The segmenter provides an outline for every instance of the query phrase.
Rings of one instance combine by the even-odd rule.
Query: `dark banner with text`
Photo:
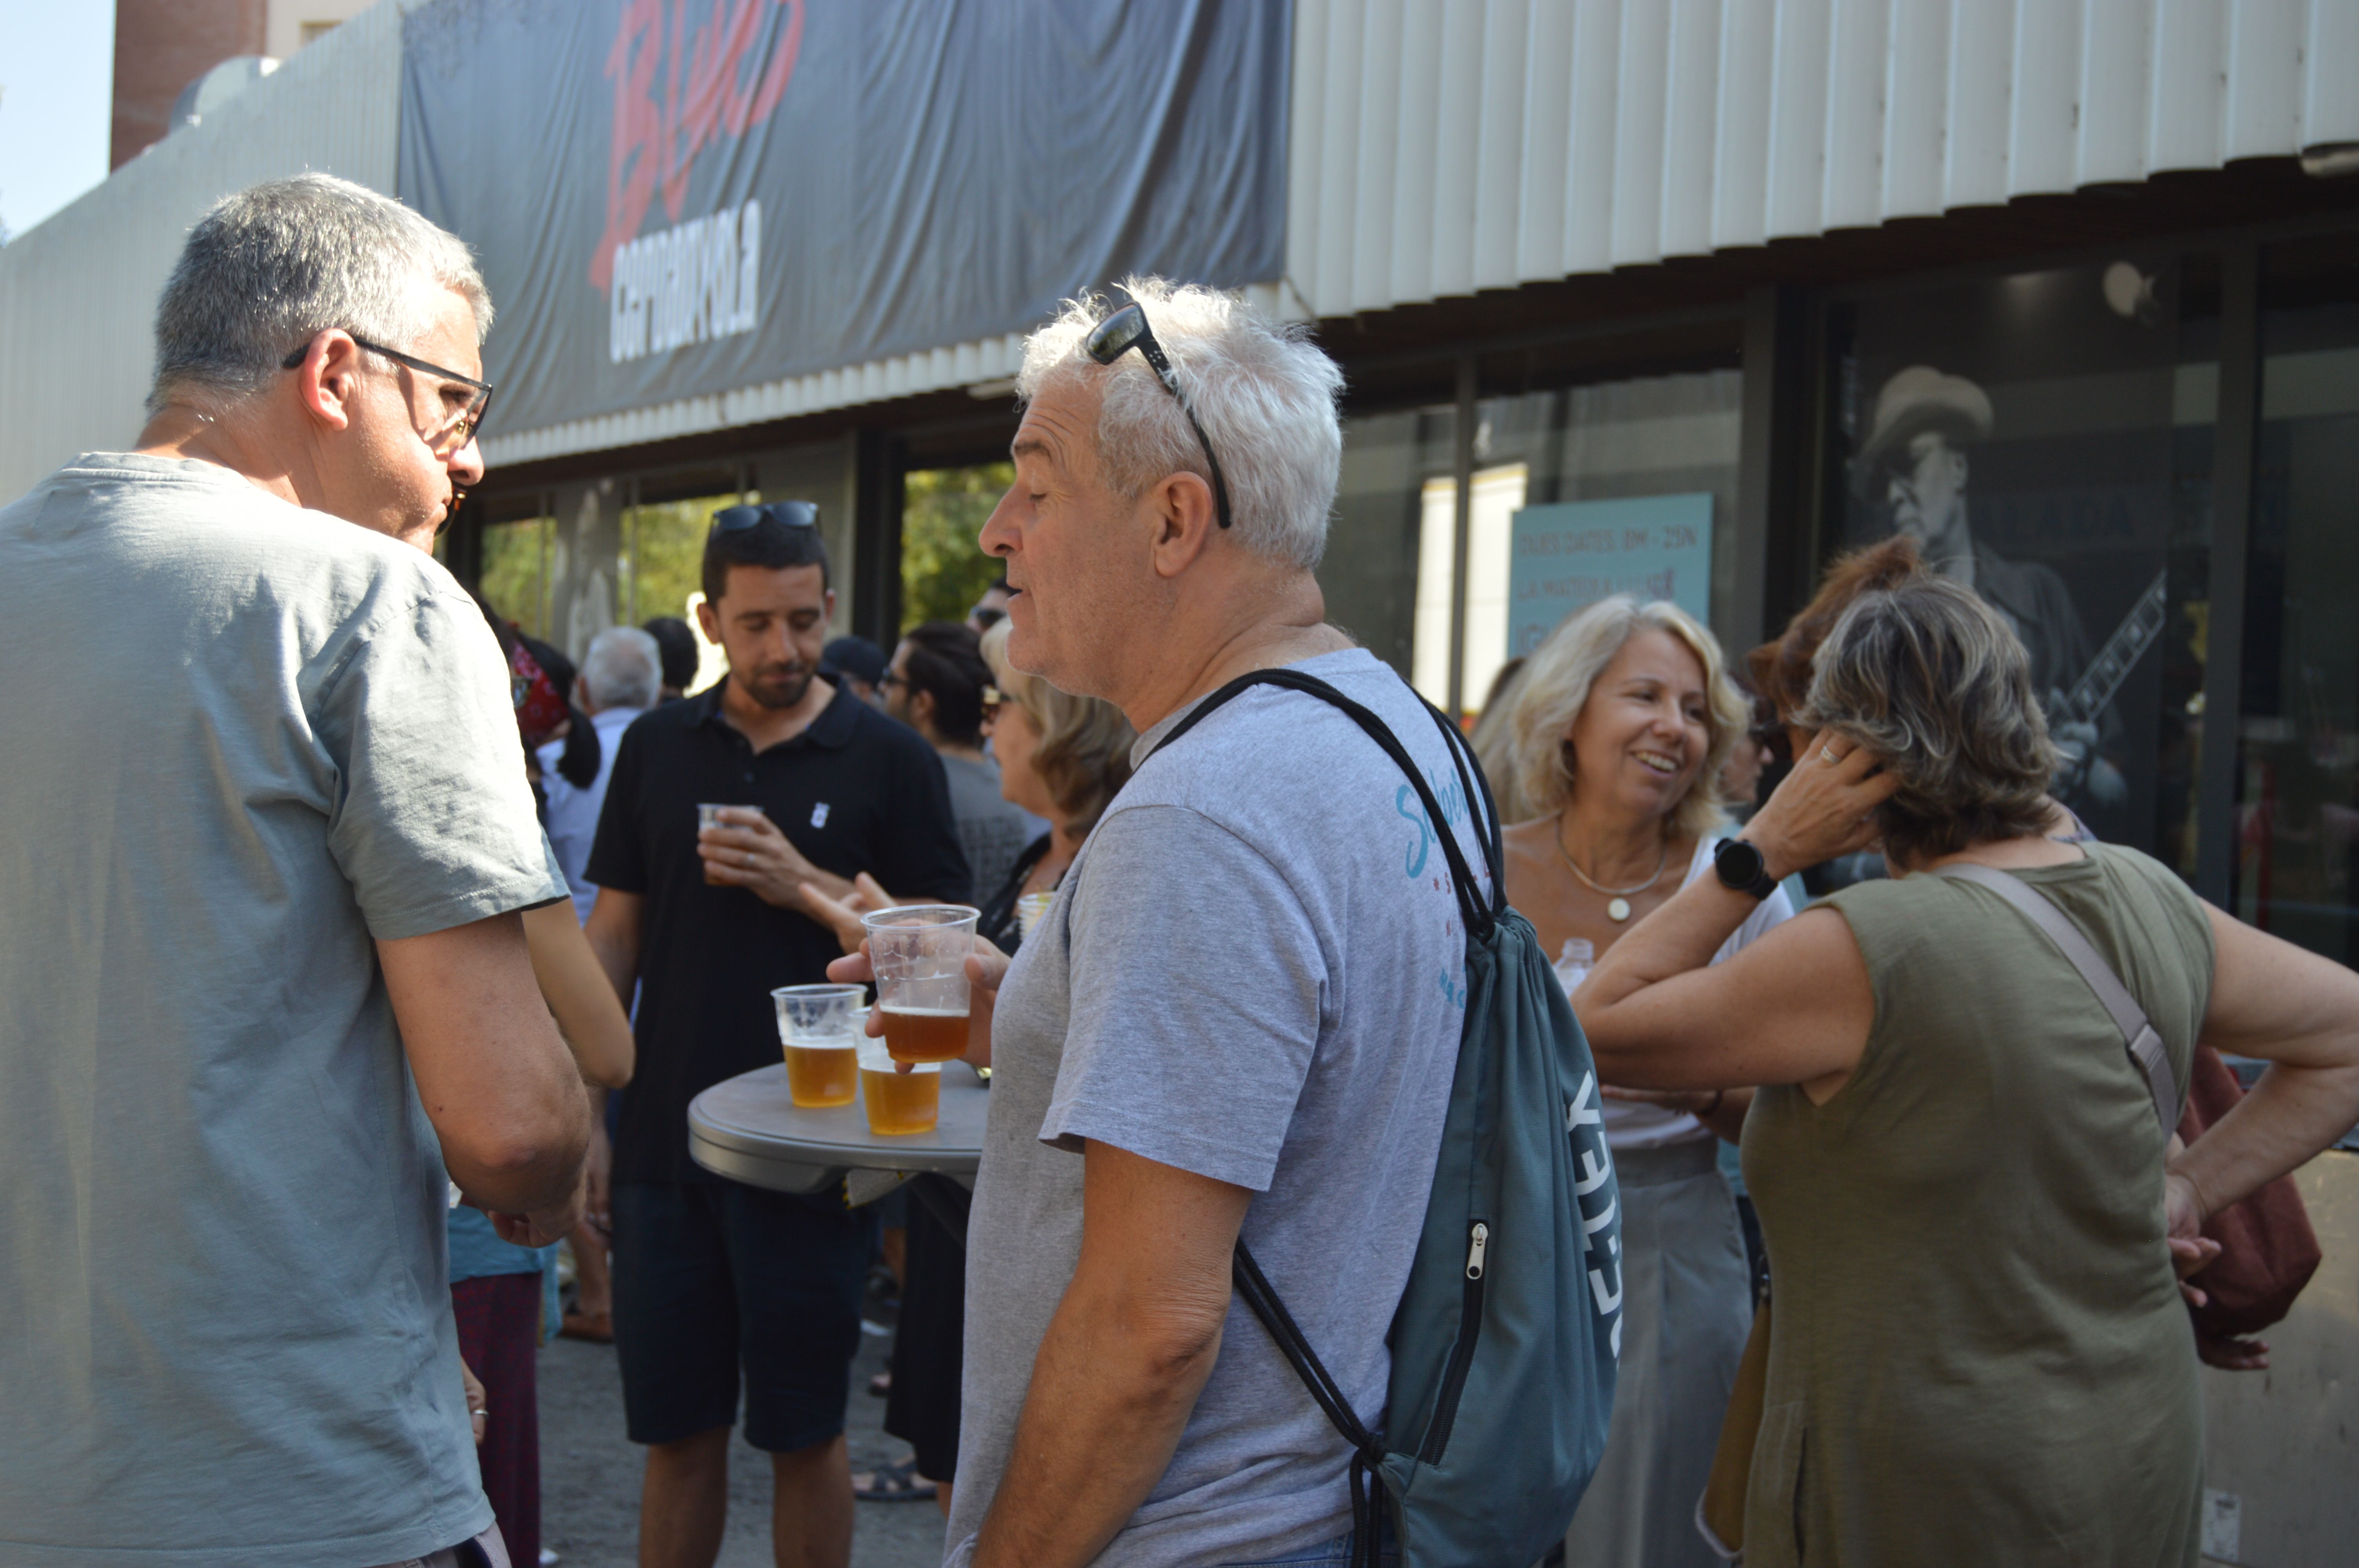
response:
[[[1277,0],[439,0],[405,19],[399,175],[401,198],[475,247],[498,314],[485,356],[497,430],[519,431],[1028,329],[1071,295],[1133,270],[1228,287],[1277,279],[1283,263],[1288,5]]]

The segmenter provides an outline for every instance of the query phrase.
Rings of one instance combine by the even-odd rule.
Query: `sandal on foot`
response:
[[[853,1490],[855,1499],[882,1502],[892,1502],[933,1499],[938,1492],[936,1484],[919,1476],[913,1459],[898,1465],[887,1465],[853,1477]]]

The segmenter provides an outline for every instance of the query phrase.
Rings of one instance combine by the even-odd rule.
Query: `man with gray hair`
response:
[[[575,706],[590,718],[600,742],[597,773],[587,787],[572,784],[557,771],[565,742],[553,741],[540,749],[549,840],[572,892],[578,921],[587,922],[598,891],[584,875],[622,734],[640,715],[658,702],[663,685],[660,650],[653,635],[635,627],[610,627],[595,634],[587,649],[573,688]]]
[[[535,985],[519,913],[566,896],[535,819],[503,661],[477,607],[427,550],[480,466],[473,438],[487,396],[477,352],[491,307],[465,246],[392,200],[312,174],[231,195],[196,224],[158,301],[152,418],[133,452],[83,454],[0,512],[0,724],[26,738],[0,773],[0,1187],[8,1196],[0,1249],[0,1371],[15,1435],[0,1446],[0,1560],[36,1567],[123,1563],[323,1568],[506,1562],[473,1454],[442,1242],[446,1203],[462,1193],[518,1245],[547,1245],[576,1225],[588,1119],[580,1078]],[[146,717],[134,727],[108,716],[135,690]]]
[[[1316,577],[1340,465],[1339,371],[1313,347],[1212,290],[1132,279],[1127,307],[1079,301],[1029,340],[1017,388],[1027,406],[1013,448],[1017,477],[980,537],[1007,565],[1011,661],[1065,690],[1111,699],[1138,730],[1137,773],[1105,813],[1012,966],[980,954],[973,1044],[991,1053],[995,1084],[969,1237],[967,1352],[948,1561],[984,1568],[1344,1561],[1350,1541],[1349,1451],[1259,1324],[1231,1300],[1231,1253],[1241,1234],[1355,1410],[1380,1426],[1389,1372],[1387,1333],[1423,1225],[1463,1022],[1465,935],[1436,832],[1457,831],[1470,864],[1484,863],[1448,745],[1431,714],[1396,674],[1328,624]],[[1299,692],[1254,686],[1165,745],[1201,700],[1241,675],[1280,666],[1326,682],[1380,718],[1451,806],[1451,827],[1430,823],[1397,767],[1344,713]]]

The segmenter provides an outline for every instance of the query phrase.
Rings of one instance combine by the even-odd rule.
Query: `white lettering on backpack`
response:
[[[1567,1107],[1566,1124],[1578,1167],[1575,1187],[1580,1206],[1585,1249],[1592,1255],[1587,1275],[1599,1316],[1612,1318],[1610,1340],[1613,1352],[1618,1358],[1622,1329],[1621,1309],[1623,1294],[1619,1260],[1616,1193],[1606,1189],[1614,1172],[1610,1150],[1604,1141],[1602,1109],[1595,1102],[1596,1080],[1593,1073],[1585,1076]]]

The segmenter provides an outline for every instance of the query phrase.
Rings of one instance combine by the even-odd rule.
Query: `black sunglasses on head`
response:
[[[1141,352],[1167,391],[1175,398],[1199,440],[1210,466],[1219,525],[1224,529],[1231,526],[1231,511],[1223,471],[1203,428],[1182,389],[1167,357],[1152,331],[1141,307],[1136,301],[1112,313],[1095,326],[1084,340],[1084,351],[1099,365],[1109,365],[1134,347]]]
[[[734,532],[753,527],[766,519],[773,519],[785,525],[796,527],[817,527],[819,520],[819,509],[816,503],[806,501],[788,501],[776,503],[734,505],[716,512],[712,516],[710,535]]]

